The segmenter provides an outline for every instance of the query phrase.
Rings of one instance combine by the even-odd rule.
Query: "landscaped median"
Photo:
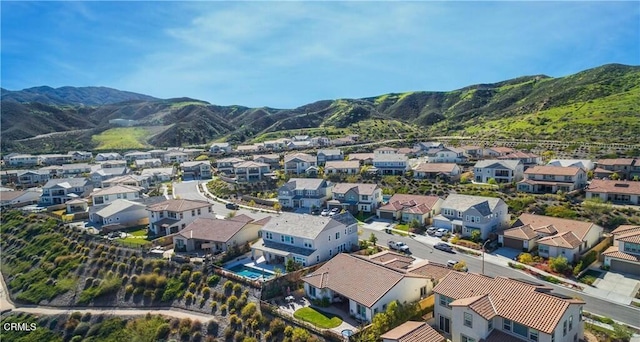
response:
[[[339,326],[343,321],[339,316],[309,307],[304,307],[294,312],[294,317],[301,320],[308,322],[314,325],[319,328],[326,329],[331,329]]]

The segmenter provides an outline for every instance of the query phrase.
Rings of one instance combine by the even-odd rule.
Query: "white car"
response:
[[[437,229],[435,227],[431,227],[427,229],[426,232],[429,235],[434,235],[436,233]]]
[[[448,230],[441,228],[439,229],[437,229],[435,233],[435,236],[440,237],[445,236],[448,231]]]
[[[322,209],[321,216],[328,216],[330,212],[329,209],[324,209],[323,211]]]

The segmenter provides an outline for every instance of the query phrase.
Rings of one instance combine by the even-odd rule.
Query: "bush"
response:
[[[217,275],[213,275],[207,278],[207,282],[210,287],[214,287],[219,283],[220,279],[221,278]]]
[[[193,272],[191,276],[191,282],[198,284],[199,284],[202,279],[202,272],[196,271],[198,272]]]
[[[255,313],[257,312],[257,307],[255,303],[248,303],[243,307],[241,311],[241,315],[243,318],[247,318],[251,316]]]
[[[521,263],[529,265],[533,263],[533,256],[529,253],[521,253],[518,257],[518,261]]]
[[[214,320],[210,320],[207,324],[207,332],[209,335],[216,336],[218,333],[219,326],[218,322]]]
[[[233,287],[233,291],[237,297],[238,296],[239,296],[242,290],[242,286],[239,284],[235,284]]]
[[[158,340],[163,340],[167,339],[171,331],[170,325],[168,323],[164,323],[160,325],[159,325],[157,329],[156,330],[155,339]]]
[[[269,325],[269,332],[271,332],[274,336],[278,336],[280,333],[284,332],[284,330],[286,326],[283,320],[279,318],[274,318]]]
[[[238,299],[235,295],[231,295],[227,300],[227,305],[229,308],[234,307]]]
[[[549,258],[549,266],[553,271],[564,274],[566,272],[570,269],[570,266],[566,257],[565,257],[561,255],[560,256],[553,258]]]

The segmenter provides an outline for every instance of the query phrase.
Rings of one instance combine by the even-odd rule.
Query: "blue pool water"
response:
[[[268,279],[273,276],[271,273],[265,272],[242,265],[238,265],[228,269],[230,271],[244,277],[254,280],[264,277],[264,279]]]

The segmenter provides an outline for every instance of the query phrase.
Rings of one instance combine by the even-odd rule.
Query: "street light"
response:
[[[484,242],[482,246],[482,275],[484,275],[485,258],[486,248],[486,244],[492,240],[488,240]]]

